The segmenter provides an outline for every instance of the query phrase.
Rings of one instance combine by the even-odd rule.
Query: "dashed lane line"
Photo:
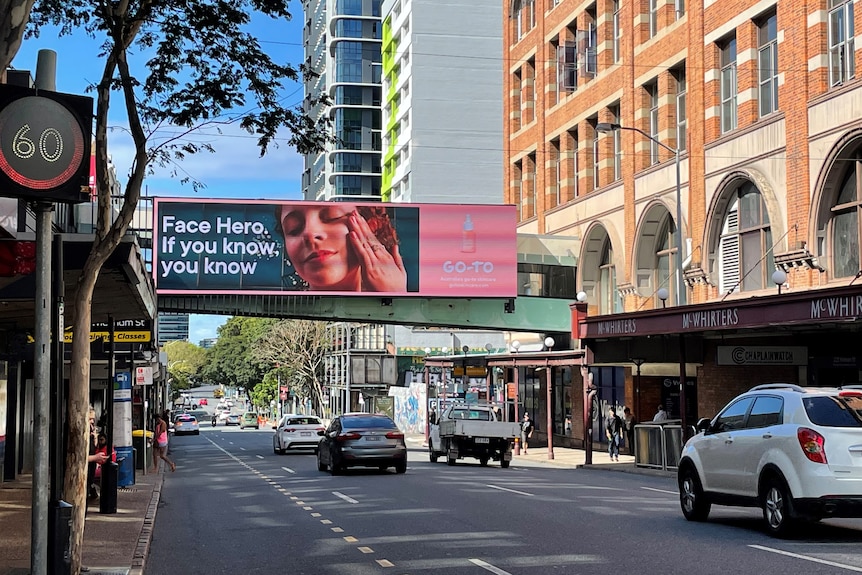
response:
[[[286,467],[284,467],[280,468],[287,472],[293,474],[295,474],[295,471],[291,469]]]
[[[664,493],[674,495],[678,495],[678,492],[676,491],[667,490],[648,487],[641,486],[641,490],[642,489],[655,492]]]
[[[858,572],[862,573],[862,568],[809,556],[803,555],[782,550],[758,545],[749,545],[750,548],[770,552],[777,554],[812,562],[832,566],[854,572]]]
[[[499,486],[488,484],[487,487],[499,490],[513,493],[531,497],[535,495],[535,494],[530,493],[516,490]]]
[[[358,550],[364,554],[373,554],[374,552],[372,548],[363,546],[359,546],[361,547],[358,547]]]
[[[479,559],[469,559],[469,562],[486,570],[497,575],[511,575],[510,573]]]
[[[340,498],[347,502],[352,504],[356,504],[360,502],[348,496],[336,491],[335,491],[331,493],[336,496]]]
[[[389,561],[385,559],[379,559],[375,561],[382,567],[394,567],[394,564]]]
[[[257,454],[256,457],[259,459],[263,460],[265,458],[261,455]]]

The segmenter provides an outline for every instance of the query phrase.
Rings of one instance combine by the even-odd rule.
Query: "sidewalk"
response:
[[[163,473],[143,475],[138,470],[133,487],[118,490],[117,514],[99,514],[98,502],[89,506],[85,526],[84,546],[82,559],[83,565],[90,567],[89,575],[142,575],[150,543],[163,480]],[[22,476],[15,482],[0,483],[0,575],[28,575],[30,570],[30,533],[32,498],[31,476]],[[554,447],[554,459],[549,459],[547,446],[532,446],[527,454],[522,453],[513,457],[512,466],[551,467],[575,469],[597,469],[674,478],[676,473],[636,467],[632,455],[620,455],[620,462],[612,462],[606,450],[593,450],[593,465],[585,466],[585,452],[580,449]],[[427,453],[424,435],[411,435],[406,438],[412,458],[421,457]]]
[[[118,489],[117,514],[100,514],[98,501],[89,505],[86,518],[82,564],[90,568],[89,575],[141,575],[151,539],[152,528],[160,496],[163,477],[163,473],[143,475],[138,470],[135,485],[125,489]],[[27,575],[30,571],[30,553],[32,494],[32,477],[26,474],[14,482],[0,483],[0,575]]]

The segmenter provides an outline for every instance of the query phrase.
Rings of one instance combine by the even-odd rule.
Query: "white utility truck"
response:
[[[472,457],[478,459],[484,467],[490,460],[499,461],[503,468],[509,467],[515,438],[519,437],[520,427],[517,422],[507,422],[499,420],[497,413],[492,406],[485,404],[452,404],[443,411],[437,424],[430,425],[429,444],[430,462],[436,462],[439,456],[446,457],[448,465],[455,465],[457,458]]]

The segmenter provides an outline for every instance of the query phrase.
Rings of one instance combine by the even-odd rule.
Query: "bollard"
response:
[[[71,571],[71,527],[73,506],[65,501],[59,500],[51,503],[51,512],[49,516],[48,549],[48,572],[57,575],[69,575]]]
[[[99,512],[103,514],[115,514],[117,511],[117,490],[118,464],[112,461],[108,461],[102,464],[99,508]]]

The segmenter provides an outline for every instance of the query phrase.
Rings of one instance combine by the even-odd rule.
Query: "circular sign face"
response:
[[[80,168],[84,150],[84,138],[82,130],[74,115],[59,102],[43,97],[29,96],[13,101],[0,112],[0,169],[12,180],[23,187],[34,190],[51,190],[69,182]]]

